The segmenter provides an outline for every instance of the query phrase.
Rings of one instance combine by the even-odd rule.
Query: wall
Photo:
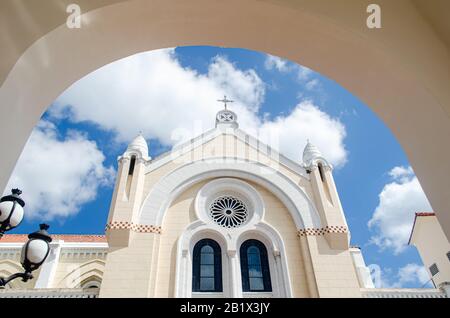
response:
[[[434,262],[438,265],[439,273],[432,278],[437,287],[443,282],[450,282],[450,259],[448,259],[446,254],[450,251],[450,244],[445,235],[435,216],[417,216],[414,228],[414,232],[412,241],[418,250],[425,267],[430,275],[431,278],[431,274],[429,268]]]

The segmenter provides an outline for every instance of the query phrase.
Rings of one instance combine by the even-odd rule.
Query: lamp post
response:
[[[21,223],[23,219],[24,213],[23,207],[25,206],[25,203],[21,197],[22,191],[18,189],[11,189],[12,194],[0,198],[0,239],[5,232],[10,230],[16,227]]]
[[[32,272],[38,269],[43,263],[51,250],[49,244],[52,240],[47,231],[50,225],[45,224],[40,224],[40,228],[39,230],[28,235],[28,240],[24,245],[21,252],[21,264],[24,269],[24,273],[16,273],[6,278],[0,277],[0,287],[3,287],[11,281],[17,278],[22,278],[22,281],[25,282],[33,278]],[[0,240],[4,233],[18,226],[23,221],[25,203],[21,197],[22,191],[18,189],[12,189],[11,194],[0,198]]]
[[[22,278],[22,281],[25,282],[33,278],[31,273],[39,268],[45,260],[50,252],[50,248],[49,244],[52,240],[47,231],[49,227],[47,224],[40,224],[40,230],[39,230],[28,235],[29,240],[25,244],[22,249],[21,254],[21,264],[24,269],[24,273],[17,273],[5,278],[0,277],[0,286],[4,286],[8,283],[14,279],[18,278]]]

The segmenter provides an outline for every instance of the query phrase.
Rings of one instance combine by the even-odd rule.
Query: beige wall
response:
[[[197,220],[194,208],[194,200],[198,190],[208,181],[204,181],[196,184],[182,193],[179,197],[174,200],[167,211],[164,218],[163,227],[164,230],[161,236],[157,269],[156,290],[155,297],[174,297],[175,277],[175,270],[177,254],[177,245],[178,239],[190,223]]]
[[[196,220],[194,205],[194,200],[198,190],[208,181],[204,181],[196,184],[182,193],[179,197],[175,199],[167,211],[164,219],[163,228],[164,230],[161,236],[157,277],[156,284],[156,297],[173,297],[175,284],[175,268],[177,248],[177,241],[183,232],[190,223]],[[272,193],[260,186],[253,183],[249,182],[262,196],[266,209],[265,221],[276,229],[280,234],[284,242],[287,256],[292,288],[294,297],[309,297],[309,294],[305,271],[305,267],[300,244],[295,225],[288,211],[280,201]]]
[[[152,278],[151,273],[154,259],[154,255],[158,255],[157,249],[159,246],[159,234],[147,233],[138,233],[127,230],[111,230],[112,234],[108,239],[109,247],[100,295],[100,297],[149,297],[151,291],[150,288]],[[118,246],[114,243],[118,236],[131,234],[131,238],[129,246],[125,247]]]
[[[417,248],[421,257],[422,261],[431,277],[429,268],[433,263],[437,264],[439,271],[437,275],[433,277],[433,280],[436,286],[437,286],[443,282],[450,282],[450,259],[448,259],[447,255],[450,251],[450,244],[435,216],[417,216],[415,223],[413,235],[411,241]]]

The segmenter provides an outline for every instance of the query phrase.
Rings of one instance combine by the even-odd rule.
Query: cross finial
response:
[[[228,100],[225,94],[224,97],[222,100],[217,100],[218,102],[222,102],[224,103],[224,107],[226,111],[227,109],[227,103],[231,103],[235,101],[231,100]]]

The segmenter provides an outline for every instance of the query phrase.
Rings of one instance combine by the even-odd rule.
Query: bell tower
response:
[[[137,216],[142,199],[145,176],[145,164],[151,160],[148,154],[148,146],[146,141],[141,132],[128,146],[124,154],[118,158],[118,169],[117,178],[111,203],[107,226],[106,226],[108,241],[113,240],[118,245],[123,246],[127,246],[129,242],[130,230]]]
[[[330,246],[334,249],[348,249],[349,245],[350,237],[346,220],[341,204],[332,173],[332,166],[323,156],[317,147],[308,140],[303,152],[303,165],[309,174],[316,204],[324,229],[326,238]]]

